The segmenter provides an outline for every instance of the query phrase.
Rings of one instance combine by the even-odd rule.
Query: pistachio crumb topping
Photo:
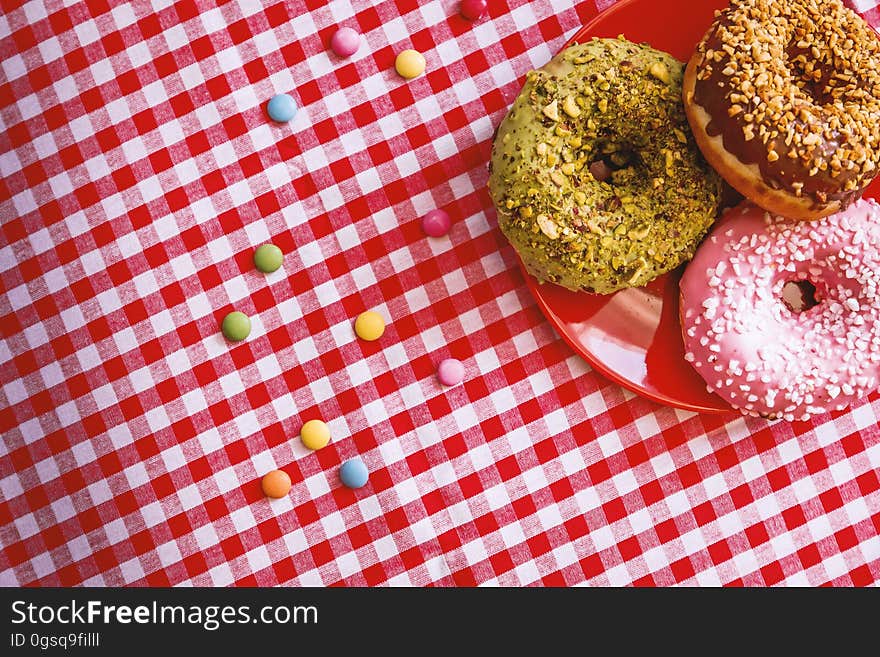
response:
[[[493,146],[489,189],[497,209],[500,227],[517,250],[527,268],[542,281],[550,281],[574,290],[608,293],[624,287],[642,285],[688,260],[716,216],[721,196],[721,179],[704,161],[695,144],[681,103],[682,64],[665,53],[620,39],[596,39],[566,49],[543,68],[527,74],[525,86],[502,123]]]

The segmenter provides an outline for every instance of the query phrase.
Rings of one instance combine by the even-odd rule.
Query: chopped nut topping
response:
[[[641,285],[689,259],[717,212],[721,189],[720,179],[699,155],[680,101],[683,66],[670,56],[647,47],[614,40],[596,40],[565,52],[543,69],[527,74],[527,83],[500,127],[494,143],[490,170],[489,191],[498,210],[499,226],[519,252],[527,269],[541,280],[592,293],[606,293],[632,285]],[[638,139],[646,134],[652,137],[645,143]]]
[[[581,110],[577,105],[573,96],[569,95],[565,99],[563,103],[563,110],[569,117],[573,118],[577,118],[581,114]]]
[[[650,226],[644,225],[637,228],[631,229],[628,233],[628,237],[639,240],[643,240],[650,232]]]
[[[670,74],[667,66],[662,62],[658,61],[651,65],[649,71],[651,75],[665,84],[670,84]]]
[[[556,100],[553,100],[552,102],[543,108],[543,114],[547,117],[554,121],[558,121],[560,118],[558,110],[558,104]]]
[[[558,186],[562,187],[566,182],[565,178],[561,172],[557,171],[552,171],[550,175],[551,180]]]
[[[558,239],[559,235],[559,230],[557,225],[551,218],[544,214],[539,214],[536,219],[536,222],[541,232],[547,237],[552,240]]]

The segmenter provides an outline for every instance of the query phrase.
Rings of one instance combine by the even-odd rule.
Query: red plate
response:
[[[683,267],[655,280],[643,288],[622,290],[611,295],[593,295],[581,292],[572,292],[552,284],[543,285],[523,270],[529,287],[543,313],[567,343],[596,370],[627,389],[662,404],[703,413],[720,414],[734,412],[728,404],[707,390],[703,380],[684,359],[684,350],[679,319],[679,282]],[[615,37],[621,34],[633,42],[645,42],[686,62],[715,17],[713,11],[727,7],[727,0],[664,0],[623,0],[598,16],[578,32],[567,45],[593,37]],[[880,177],[864,194],[874,199],[880,191]]]
[[[526,273],[526,280],[543,313],[564,339],[596,370],[629,390],[663,404],[693,411],[716,414],[733,412],[729,405],[717,396],[708,392],[704,381],[684,359],[684,349],[678,315],[679,280],[684,267],[653,280],[647,287],[626,289],[610,295],[597,295],[570,291],[552,284],[543,285]],[[716,10],[727,6],[727,0],[665,0],[623,0],[602,13],[578,32],[566,46],[594,37],[615,37],[622,34],[632,42],[644,43],[673,55],[681,61],[687,61],[712,21]]]

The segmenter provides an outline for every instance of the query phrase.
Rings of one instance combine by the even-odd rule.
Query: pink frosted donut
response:
[[[749,202],[728,211],[698,249],[681,280],[681,318],[687,359],[706,381],[708,388],[748,415],[799,420],[834,409],[839,410],[877,388],[880,375],[880,205],[873,201],[859,200],[842,212],[811,223],[774,218]]]

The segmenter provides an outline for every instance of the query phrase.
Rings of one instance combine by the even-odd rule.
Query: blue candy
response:
[[[267,105],[267,112],[270,118],[279,123],[291,121],[295,116],[297,112],[297,106],[293,98],[287,94],[280,94],[271,98]]]
[[[366,466],[360,458],[354,458],[343,463],[340,469],[340,479],[345,486],[354,489],[359,488],[365,485],[368,480],[368,471]]]

